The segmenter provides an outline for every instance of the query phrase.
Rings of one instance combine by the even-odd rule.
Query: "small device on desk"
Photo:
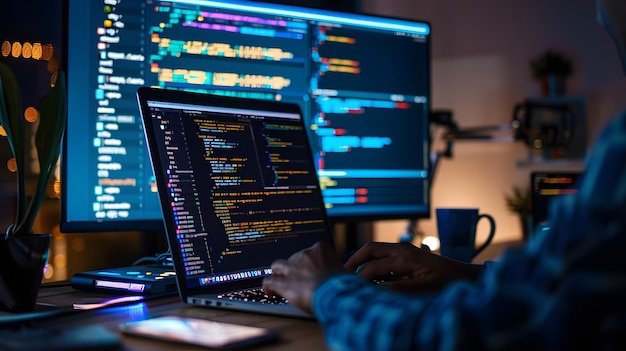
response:
[[[74,275],[71,280],[72,287],[79,290],[102,293],[120,295],[164,296],[177,294],[176,277],[173,267],[156,265],[133,266],[81,272]]]
[[[202,346],[214,349],[225,349],[242,348],[275,341],[280,337],[278,333],[265,328],[228,323],[195,318],[188,318],[176,316],[164,316],[155,318],[124,323],[119,326],[122,332],[132,335],[178,343]]]

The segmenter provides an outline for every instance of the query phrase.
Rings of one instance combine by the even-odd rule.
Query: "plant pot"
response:
[[[33,234],[27,236],[0,238],[0,310],[10,312],[29,312],[34,310],[39,289],[41,285],[44,271],[48,261],[48,257],[51,241],[51,234]]]

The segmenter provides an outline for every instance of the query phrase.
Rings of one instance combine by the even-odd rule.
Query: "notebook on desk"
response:
[[[311,317],[289,304],[263,296],[257,302],[240,291],[259,291],[263,278],[271,274],[270,263],[279,258],[284,258],[319,241],[332,243],[331,226],[326,214],[314,163],[300,109],[297,105],[270,101],[231,98],[179,91],[148,88],[140,88],[137,93],[145,134],[154,172],[176,275],[179,293],[184,303],[290,316]]]

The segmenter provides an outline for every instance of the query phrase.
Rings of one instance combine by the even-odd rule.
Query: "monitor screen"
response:
[[[531,174],[531,231],[532,234],[540,230],[544,231],[550,228],[549,218],[550,218],[549,212],[552,200],[555,198],[574,194],[578,192],[579,180],[582,176],[582,172],[566,171],[559,172],[555,171],[533,171]]]
[[[162,1],[156,0],[67,0],[67,64],[69,107],[68,123],[62,155],[62,231],[160,230],[163,224],[135,96],[138,87],[149,86],[231,96],[298,103],[303,112],[328,214],[335,220],[426,217],[430,214],[428,173],[429,165],[428,115],[430,108],[430,48],[431,32],[429,23],[258,2],[189,0]]]

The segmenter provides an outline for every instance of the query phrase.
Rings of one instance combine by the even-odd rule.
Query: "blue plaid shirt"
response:
[[[314,312],[324,329],[328,346],[335,350],[431,350],[480,349],[533,350],[539,349],[626,350],[626,113],[605,128],[588,160],[585,172],[577,194],[553,201],[550,212],[551,230],[536,235],[524,248],[507,250],[499,260],[488,265],[477,282],[458,281],[436,295],[408,296],[385,291],[354,275],[341,275],[328,279],[315,292],[313,299]]]

